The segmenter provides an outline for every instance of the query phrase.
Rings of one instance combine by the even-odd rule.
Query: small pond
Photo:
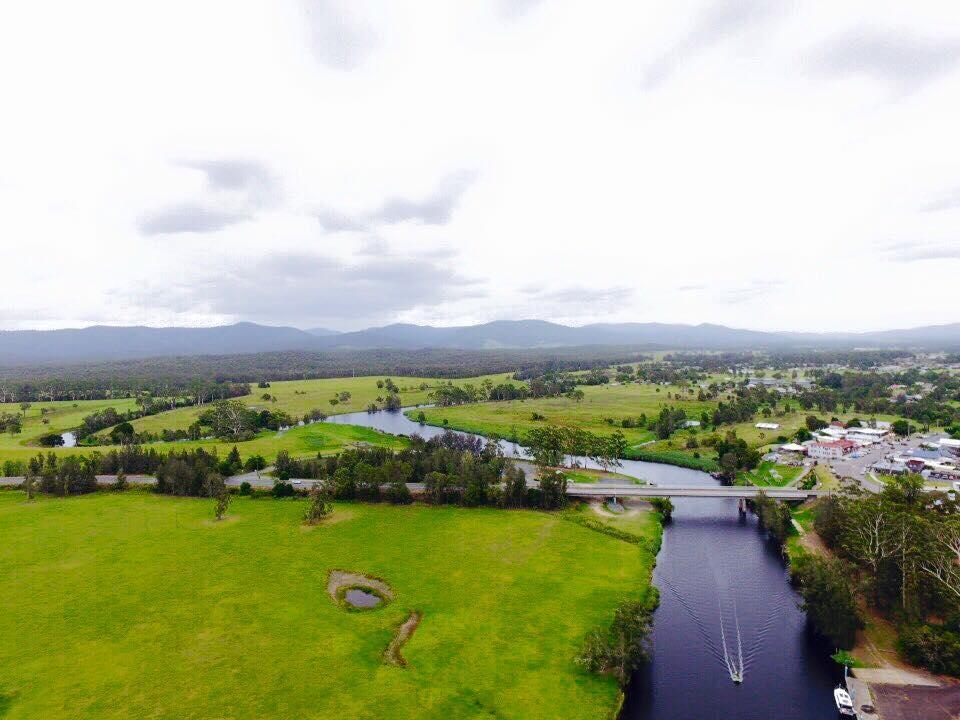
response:
[[[382,602],[382,598],[378,595],[369,591],[357,588],[351,588],[344,594],[344,601],[351,606],[356,608],[367,609],[379,606]]]
[[[63,442],[63,447],[75,447],[77,444],[77,440],[76,435],[72,432],[66,432],[61,435]]]

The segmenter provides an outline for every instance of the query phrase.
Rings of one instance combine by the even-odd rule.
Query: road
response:
[[[664,487],[609,483],[568,483],[567,494],[572,497],[590,498],[595,497],[688,497],[719,498],[754,498],[761,490],[769,497],[777,499],[801,500],[829,493],[824,491],[769,487],[761,489],[753,486],[683,487]],[[236,487],[245,481],[256,487],[271,488],[275,479],[265,476],[257,477],[256,473],[230,477],[226,484]],[[151,485],[156,482],[154,477],[140,475],[130,475],[127,481],[133,484]],[[0,486],[17,486],[23,482],[24,477],[0,477]],[[305,489],[310,487],[317,481],[310,479],[291,479],[295,487]],[[408,488],[413,495],[423,493],[426,489],[424,483],[407,483]],[[117,477],[113,475],[98,475],[97,480],[100,485],[109,486]],[[534,480],[528,480],[528,486],[537,487],[538,483]]]

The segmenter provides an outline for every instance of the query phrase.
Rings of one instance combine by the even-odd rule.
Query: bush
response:
[[[251,495],[252,487],[250,483],[244,480],[239,487],[239,494],[242,496],[247,496]]]
[[[293,485],[284,481],[278,480],[274,485],[271,493],[273,497],[277,499],[291,497],[296,495]]]
[[[913,664],[923,667],[933,672],[960,677],[960,636],[953,625],[940,626],[927,624],[906,627],[900,631],[900,649],[906,659]]]
[[[669,522],[672,518],[672,513],[675,507],[669,497],[651,497],[649,502],[661,516],[664,522]]]

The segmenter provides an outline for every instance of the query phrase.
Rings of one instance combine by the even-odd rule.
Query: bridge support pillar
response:
[[[746,503],[746,499],[742,497],[738,501],[738,513],[741,515],[745,515],[747,510]]]

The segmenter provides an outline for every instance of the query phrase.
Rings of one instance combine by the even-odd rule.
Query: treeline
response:
[[[59,401],[102,400],[134,398],[149,398],[151,406],[158,408],[153,412],[176,407],[177,398],[189,403],[200,404],[214,400],[241,396],[249,393],[247,384],[222,380],[205,380],[189,377],[174,379],[162,377],[147,377],[106,374],[100,377],[88,378],[75,376],[65,369],[62,376],[36,378],[34,369],[0,369],[0,403],[47,402]],[[15,373],[23,373],[22,379]]]
[[[495,444],[451,432],[427,440],[413,435],[409,448],[396,452],[383,448],[360,448],[343,451],[337,456],[309,459],[293,459],[285,452],[279,453],[275,463],[278,486],[293,478],[319,480],[333,499],[376,502],[409,503],[412,499],[406,483],[422,483],[424,500],[436,504],[452,504],[472,507],[484,505],[509,508],[528,507],[554,509],[566,505],[566,478],[560,473],[546,473],[535,487],[528,487],[524,472],[503,456]]]
[[[803,558],[795,570],[812,622],[840,647],[850,647],[858,620],[850,598],[860,593],[870,605],[899,625],[900,649],[908,660],[936,672],[960,675],[960,567],[960,505],[943,492],[926,492],[921,476],[908,475],[890,479],[880,494],[835,495],[820,501],[815,512],[814,527],[833,554],[835,559]]]
[[[583,395],[581,390],[577,396],[576,385],[583,381],[561,373],[552,373],[531,378],[527,384],[516,385],[510,382],[495,384],[488,377],[479,384],[467,383],[460,385],[450,382],[442,383],[430,395],[436,406],[445,407],[476,402],[521,400],[529,398],[557,397],[565,395],[574,399],[582,399]]]
[[[68,382],[78,393],[76,399],[87,399],[79,395],[80,388],[118,387],[145,390],[155,395],[174,394],[173,388],[185,386],[189,389],[191,383],[256,383],[263,379],[288,380],[343,377],[362,375],[433,377],[453,379],[500,373],[518,372],[518,380],[551,372],[580,370],[606,366],[615,363],[634,362],[644,357],[631,348],[610,346],[538,349],[484,350],[429,349],[413,350],[373,350],[314,352],[295,351],[233,355],[172,357],[54,366],[10,367],[0,368],[0,383],[7,381],[8,395],[14,384],[30,384],[59,393],[62,385]]]

